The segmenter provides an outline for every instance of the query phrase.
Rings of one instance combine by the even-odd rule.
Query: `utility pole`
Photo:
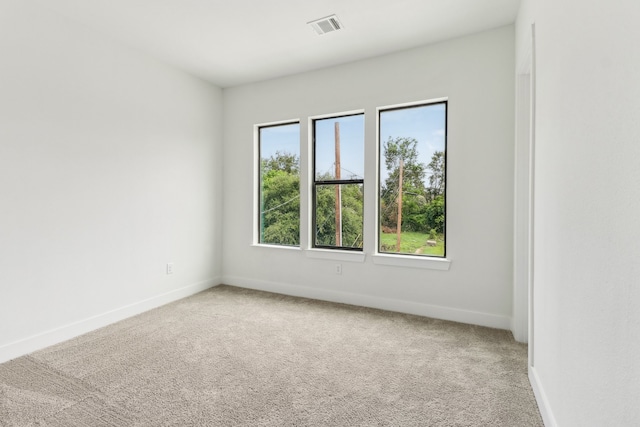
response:
[[[341,184],[335,184],[335,213],[336,211],[335,220],[335,238],[336,246],[342,246],[342,219],[341,196]],[[340,129],[339,122],[334,122],[335,148],[335,180],[341,180],[340,137]]]
[[[398,205],[397,220],[397,237],[396,252],[400,252],[401,244],[401,234],[402,212],[402,205],[403,183],[403,160],[404,159],[400,158],[399,169],[399,185],[397,205]]]

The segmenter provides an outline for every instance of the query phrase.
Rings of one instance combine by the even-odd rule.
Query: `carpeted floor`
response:
[[[0,365],[0,426],[453,426],[543,426],[526,374],[527,346],[516,343],[509,332],[382,311],[221,286]]]

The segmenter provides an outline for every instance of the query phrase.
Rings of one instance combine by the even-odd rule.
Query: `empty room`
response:
[[[640,113],[640,4],[626,1],[530,0],[321,0],[0,0],[0,426],[561,426],[640,426]]]

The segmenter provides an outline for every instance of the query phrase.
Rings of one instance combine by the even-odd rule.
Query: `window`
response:
[[[364,146],[364,113],[313,120],[313,141],[312,228],[313,232],[312,245],[316,248],[362,250],[363,236]]]
[[[446,219],[445,212],[447,116],[447,101],[434,103],[399,107],[379,110],[379,148],[380,152],[379,189],[379,252],[441,257],[445,257],[445,233]]]
[[[299,123],[288,123],[258,127],[259,176],[258,197],[259,214],[258,223],[258,243],[278,245],[299,246],[300,242],[300,131]]]

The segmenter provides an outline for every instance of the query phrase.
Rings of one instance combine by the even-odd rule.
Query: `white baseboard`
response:
[[[218,277],[190,285],[128,305],[41,333],[4,345],[0,347],[0,363],[28,354],[35,351],[67,340],[91,331],[152,309],[166,304],[192,295],[220,284],[222,279]]]
[[[545,427],[556,427],[558,426],[550,406],[547,396],[541,383],[538,374],[534,367],[529,366],[528,374],[531,385],[540,411]]]
[[[511,326],[511,317],[470,311],[415,302],[392,299],[311,287],[265,281],[233,276],[224,276],[222,283],[235,286],[301,297],[348,304],[416,315],[500,329],[509,330]]]
[[[523,321],[517,318],[521,313],[514,313],[511,324],[511,330],[515,340],[521,343],[528,343],[528,323]]]

